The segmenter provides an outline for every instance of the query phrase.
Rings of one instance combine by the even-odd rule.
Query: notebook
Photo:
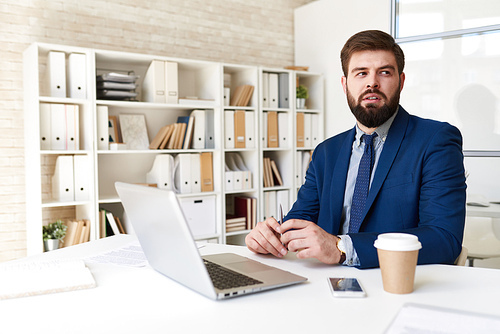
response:
[[[307,278],[276,268],[261,263],[233,253],[227,253],[201,256],[196,245],[177,197],[173,191],[118,182],[115,186],[129,220],[152,268],[171,279],[213,300],[224,299],[305,282]],[[237,286],[229,286],[227,280],[235,282]],[[214,267],[217,272],[210,272]]]
[[[59,260],[52,260],[25,262],[17,262],[7,263],[0,265],[0,300],[5,299],[30,296],[52,293],[70,291],[96,287],[96,283],[92,274],[85,264],[83,260],[75,259],[61,259]]]

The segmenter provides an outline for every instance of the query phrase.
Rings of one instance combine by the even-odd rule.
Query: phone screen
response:
[[[347,297],[360,297],[365,296],[365,293],[361,286],[359,282],[356,278],[328,278],[332,292],[334,296]]]

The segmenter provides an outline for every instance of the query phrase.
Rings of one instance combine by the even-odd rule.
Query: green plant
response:
[[[303,85],[299,85],[296,89],[296,98],[300,98],[307,99],[309,96],[308,92],[308,88],[307,87]]]
[[[64,223],[60,220],[57,221],[49,224],[45,226],[43,226],[43,240],[56,239],[57,239],[61,240],[66,234],[66,232],[67,226],[63,224]]]

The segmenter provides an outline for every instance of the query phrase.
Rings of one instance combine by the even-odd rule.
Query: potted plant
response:
[[[45,251],[49,251],[51,250],[58,249],[60,243],[66,234],[67,226],[63,224],[62,220],[57,220],[56,222],[50,223],[42,228],[43,230],[43,239],[44,243]]]
[[[307,87],[303,85],[299,85],[296,89],[297,109],[304,109],[305,107],[305,101],[309,96]]]

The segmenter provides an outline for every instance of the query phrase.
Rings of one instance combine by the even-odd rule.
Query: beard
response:
[[[399,107],[400,91],[397,91],[388,99],[385,94],[376,89],[369,89],[360,95],[357,102],[347,88],[346,88],[348,104],[354,116],[360,123],[368,128],[376,128],[380,126],[393,116]],[[370,93],[375,93],[382,97],[386,102],[380,107],[376,107],[376,104],[368,103],[365,108],[361,104],[364,96]]]

